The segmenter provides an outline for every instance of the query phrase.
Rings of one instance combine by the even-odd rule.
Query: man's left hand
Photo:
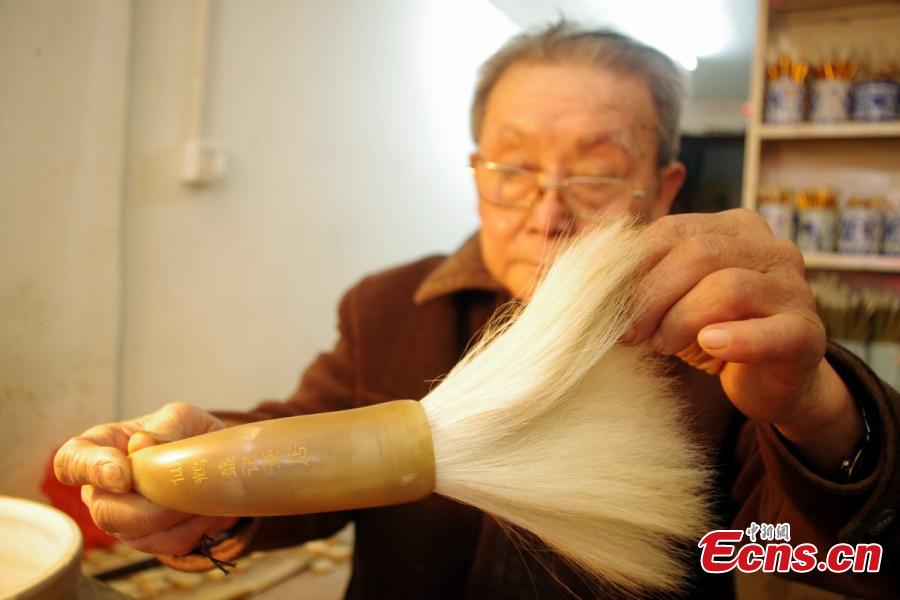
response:
[[[645,276],[638,285],[637,296],[639,303],[636,322],[622,340],[627,343],[641,343],[647,339],[660,354],[673,355],[696,343],[708,355],[725,363],[719,375],[725,394],[746,417],[774,424],[813,466],[830,473],[860,437],[863,423],[845,385],[824,358],[826,343],[825,331],[806,280],[802,254],[794,244],[774,236],[763,218],[753,211],[738,209],[721,213],[666,216],[650,224],[645,231],[652,248]]]

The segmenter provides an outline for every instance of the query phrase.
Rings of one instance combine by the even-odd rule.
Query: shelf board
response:
[[[804,252],[804,258],[807,269],[819,270],[861,271],[870,272],[893,273],[900,273],[900,256],[870,255],[853,255],[833,253],[820,253]]]
[[[859,7],[875,4],[884,4],[884,0],[780,0],[776,2],[771,2],[770,10],[775,14],[785,12],[801,10],[811,10],[820,11],[831,8],[836,8]]]
[[[815,139],[862,138],[888,138],[895,137],[900,138],[900,120],[882,122],[853,122],[829,124],[809,123],[801,123],[794,125],[763,124],[759,125],[759,137],[764,140]]]

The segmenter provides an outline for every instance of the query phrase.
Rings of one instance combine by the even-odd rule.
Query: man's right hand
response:
[[[151,414],[129,421],[95,426],[66,442],[55,455],[54,464],[56,477],[64,484],[82,486],[82,499],[88,507],[94,521],[99,528],[136,549],[153,554],[178,555],[190,552],[204,534],[212,536],[234,524],[237,519],[232,517],[210,517],[187,514],[165,508],[132,491],[132,477],[128,453],[162,442],[194,436],[224,428],[222,422],[206,411],[186,403],[172,403]]]

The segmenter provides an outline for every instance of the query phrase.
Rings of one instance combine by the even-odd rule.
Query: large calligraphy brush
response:
[[[635,284],[647,251],[638,230],[626,221],[615,221],[584,236],[560,255],[527,304],[517,314],[492,328],[472,351],[421,401],[400,400],[347,411],[300,416],[242,425],[196,437],[139,450],[131,456],[135,489],[158,504],[195,514],[245,516],[312,513],[411,502],[436,493],[470,504],[534,535],[590,575],[629,591],[677,588],[684,578],[679,546],[695,540],[709,528],[705,493],[708,477],[703,456],[688,435],[680,401],[649,349],[616,344],[632,320]]]

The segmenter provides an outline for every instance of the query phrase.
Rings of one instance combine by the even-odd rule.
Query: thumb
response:
[[[824,334],[809,320],[793,314],[782,313],[762,318],[756,318],[707,326],[699,332],[697,339],[702,350],[713,357],[729,362],[749,364],[769,364],[773,363],[794,364],[808,356],[815,355],[816,359],[809,363],[815,365],[824,353]]]
[[[141,449],[153,446],[159,443],[163,443],[169,441],[174,441],[174,439],[171,440],[157,432],[150,430],[142,430],[136,431],[129,439],[127,447],[127,451],[129,455]]]
[[[215,417],[201,408],[181,402],[167,404],[159,410],[135,421],[135,430],[128,442],[128,450],[129,454],[141,449],[163,443],[177,440],[224,428],[223,424]]]

